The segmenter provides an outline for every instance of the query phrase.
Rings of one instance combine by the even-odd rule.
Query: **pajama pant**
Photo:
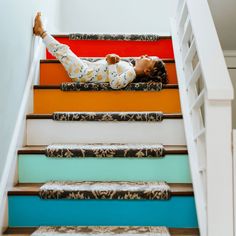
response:
[[[93,78],[93,68],[91,68],[81,59],[71,51],[68,45],[64,44],[62,44],[55,39],[49,34],[48,34],[42,39],[45,44],[49,52],[59,60],[64,67],[68,74],[71,79],[76,82],[81,78],[86,75],[87,75],[89,81]]]

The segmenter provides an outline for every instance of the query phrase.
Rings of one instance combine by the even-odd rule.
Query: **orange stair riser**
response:
[[[73,52],[77,55],[81,57],[103,57],[110,53],[115,53],[122,57],[134,57],[146,54],[154,56],[157,56],[161,58],[174,58],[173,48],[171,39],[162,39],[155,41],[128,41],[122,40],[124,41],[116,40],[70,40],[66,38],[55,37],[59,42],[68,45]],[[52,56],[47,50],[46,59],[53,59],[56,57]]]
[[[40,114],[44,114],[51,113],[57,111],[89,111],[93,112],[106,111],[162,111],[165,113],[179,113],[181,112],[179,96],[179,92],[178,89],[165,89],[159,92],[129,91],[76,91],[66,92],[56,89],[34,89],[34,113]]]
[[[59,85],[63,82],[72,82],[62,64],[58,63],[41,63],[40,66],[40,80],[39,84],[42,85]],[[168,74],[169,83],[172,84],[177,84],[177,77],[176,72],[175,63],[166,63],[166,66]]]

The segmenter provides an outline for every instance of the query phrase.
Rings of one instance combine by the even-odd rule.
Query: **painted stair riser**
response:
[[[130,41],[108,40],[70,40],[67,38],[55,37],[59,42],[68,45],[73,52],[80,57],[105,57],[107,54],[114,53],[118,54],[121,57],[137,57],[142,55],[147,54],[151,56],[158,56],[161,58],[169,58],[173,59],[174,57],[173,48],[171,39],[163,39],[156,41]],[[46,57],[48,59],[55,59],[47,50]]]
[[[167,155],[163,158],[146,158],[142,159],[132,158],[49,158],[44,155],[28,154],[18,155],[18,165],[19,183],[43,183],[51,180],[70,181],[117,181],[165,181],[169,183],[191,183],[191,180],[187,155]]]
[[[198,227],[197,222],[195,205],[193,196],[179,196],[173,197],[169,200],[165,201],[155,200],[43,200],[36,196],[9,196],[9,227],[26,226],[35,226],[46,225],[51,226],[56,225],[60,226],[61,225],[107,225],[113,226],[117,225],[157,226],[164,225],[168,227],[186,228],[193,227]]]
[[[27,145],[49,145],[55,143],[126,143],[147,144],[158,143],[162,143],[166,145],[186,145],[183,123],[183,119],[168,119],[161,122],[101,122],[83,121],[79,122],[75,121],[68,122],[62,121],[55,121],[48,119],[27,119]]]
[[[40,80],[39,84],[42,85],[59,85],[64,82],[72,82],[72,80],[68,75],[62,64],[58,63],[42,63],[41,61],[40,68]],[[170,84],[177,84],[177,78],[175,64],[173,63],[166,63],[166,66],[168,75],[168,79]]]
[[[118,111],[122,112],[129,111],[161,111],[164,113],[181,113],[179,94],[179,89],[164,89],[158,92],[148,91],[72,91],[66,92],[59,89],[34,89],[34,113],[45,114],[52,113],[56,111],[74,111],[109,112]]]

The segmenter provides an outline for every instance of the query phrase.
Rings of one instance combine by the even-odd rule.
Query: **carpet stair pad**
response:
[[[136,236],[140,235],[161,236],[170,236],[169,230],[165,227],[147,227],[121,226],[101,226],[93,227],[85,226],[83,227],[75,226],[73,227],[41,227],[35,231],[32,235],[33,236],[48,235],[63,235],[65,234],[82,236],[85,235],[91,235],[95,236],[100,235],[108,235],[106,236],[115,235],[122,235],[127,236],[132,235]]]
[[[50,60],[41,60],[40,63],[40,78],[39,85],[61,85],[61,83],[66,82],[72,82],[72,80],[68,75],[62,64],[57,60],[52,59]],[[177,77],[175,63],[176,62],[172,59],[162,59],[165,64],[167,72],[168,78],[168,83],[171,84],[178,84]],[[100,59],[104,59],[104,57],[96,58],[92,57],[81,57],[82,59],[90,61],[95,61]],[[121,58],[121,60],[127,61],[131,60],[131,58]]]
[[[100,157],[98,158],[107,157],[109,158],[114,157],[124,157],[122,158],[129,157],[137,158],[158,157],[163,157],[169,154],[187,154],[187,150],[185,146],[169,146],[165,147],[161,144],[144,144],[146,145],[138,144],[53,144],[44,147],[26,148],[28,147],[18,149],[18,154],[44,154],[48,157],[55,157],[60,158],[67,157],[65,158],[80,157]]]
[[[163,113],[161,112],[119,112],[121,113],[115,112],[105,112],[89,113],[69,112],[54,112],[53,115],[53,120],[64,121],[62,120],[69,121],[144,121],[149,122],[154,121],[152,122],[162,121],[163,119]]]
[[[66,158],[75,157],[134,157],[138,158],[145,157],[163,157],[165,154],[163,145],[157,144],[148,145],[134,144],[112,144],[108,145],[100,144],[89,144],[85,145],[77,144],[70,144],[64,145],[58,144],[49,145],[46,149],[46,156],[51,157],[68,157]]]
[[[53,35],[58,42],[68,45],[75,54],[81,57],[103,57],[110,53],[112,47],[112,53],[115,53],[122,57],[137,57],[141,55],[146,54],[154,56],[158,56],[161,58],[174,58],[173,48],[172,44],[172,40],[170,36],[160,36],[156,34],[94,34],[76,33],[72,33],[74,34]],[[47,59],[53,59],[54,57],[47,51],[46,55]]]
[[[88,233],[85,235],[90,235],[90,232],[94,232],[94,229],[98,229],[98,226],[61,226],[63,227],[57,226],[42,226],[40,227],[11,227],[7,228],[3,235],[9,236],[13,236],[13,235],[17,236],[19,235],[24,236],[22,235],[26,236],[34,234],[34,235],[39,232],[40,236],[45,235],[49,235],[46,233],[51,232],[55,233],[53,232],[57,231],[61,233],[64,233],[69,236],[70,234],[74,235],[74,228],[78,228],[84,231],[84,233]],[[171,236],[199,236],[199,230],[196,228],[167,228],[168,231]],[[121,226],[99,226],[100,230],[105,229],[103,230],[107,229],[106,232],[109,233],[109,229],[120,229],[115,232],[116,233],[122,233],[122,229],[125,228],[137,229],[138,230],[137,234],[139,231],[139,229],[145,229],[141,231],[144,232],[148,229],[153,229],[162,228],[164,229],[165,227],[158,227],[141,226],[143,227],[135,226],[131,226],[127,227]],[[146,233],[145,235],[151,235]],[[68,231],[65,233],[65,230]],[[115,234],[110,234],[113,235]]]
[[[107,82],[96,83],[94,82],[83,83],[79,82],[65,82],[67,83],[63,83],[60,85],[44,85],[46,86],[40,85],[34,85],[35,90],[36,89],[45,89],[49,88],[54,89],[59,89],[62,91],[131,91],[154,92],[158,92],[163,90],[164,89],[178,89],[178,85],[176,84],[163,84],[160,82],[156,82],[148,83],[144,82],[130,83],[125,87],[120,89],[115,89],[111,88],[109,83]]]
[[[70,181],[66,182],[52,181],[47,183],[40,187],[39,196],[43,199],[131,199],[168,200],[170,197],[170,187],[164,182],[142,182],[120,181],[111,181],[107,182],[97,181],[86,181],[74,182]]]
[[[95,33],[97,34],[91,33],[71,33],[73,34],[69,34],[69,39],[72,40],[111,40],[130,41],[156,41],[161,39],[162,38],[160,35],[156,34],[116,34],[114,33],[110,34],[106,33]]]
[[[109,83],[65,83],[62,86],[65,91],[61,91],[61,86],[57,85],[34,85],[34,113],[46,114],[58,111],[68,111],[72,112],[74,111],[79,112],[83,111],[90,112],[107,112],[146,111],[161,111],[164,113],[181,113],[179,94],[178,85],[170,85],[172,84],[163,85],[161,91],[159,87],[160,83],[156,83],[155,85],[149,85],[145,84],[141,91],[139,86],[130,84],[130,86],[137,90],[110,90],[108,84]]]

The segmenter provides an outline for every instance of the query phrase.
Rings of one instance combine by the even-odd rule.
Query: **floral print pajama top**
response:
[[[44,42],[49,52],[54,56],[61,62],[68,74],[72,81],[77,82],[109,82],[112,89],[119,89],[124,87],[134,80],[136,76],[133,64],[132,63],[120,60],[119,62],[115,64],[109,65],[105,59],[101,59],[94,62],[91,62],[85,59],[80,58],[71,51],[68,45],[62,44],[55,39],[48,33],[43,39],[43,43]]]

